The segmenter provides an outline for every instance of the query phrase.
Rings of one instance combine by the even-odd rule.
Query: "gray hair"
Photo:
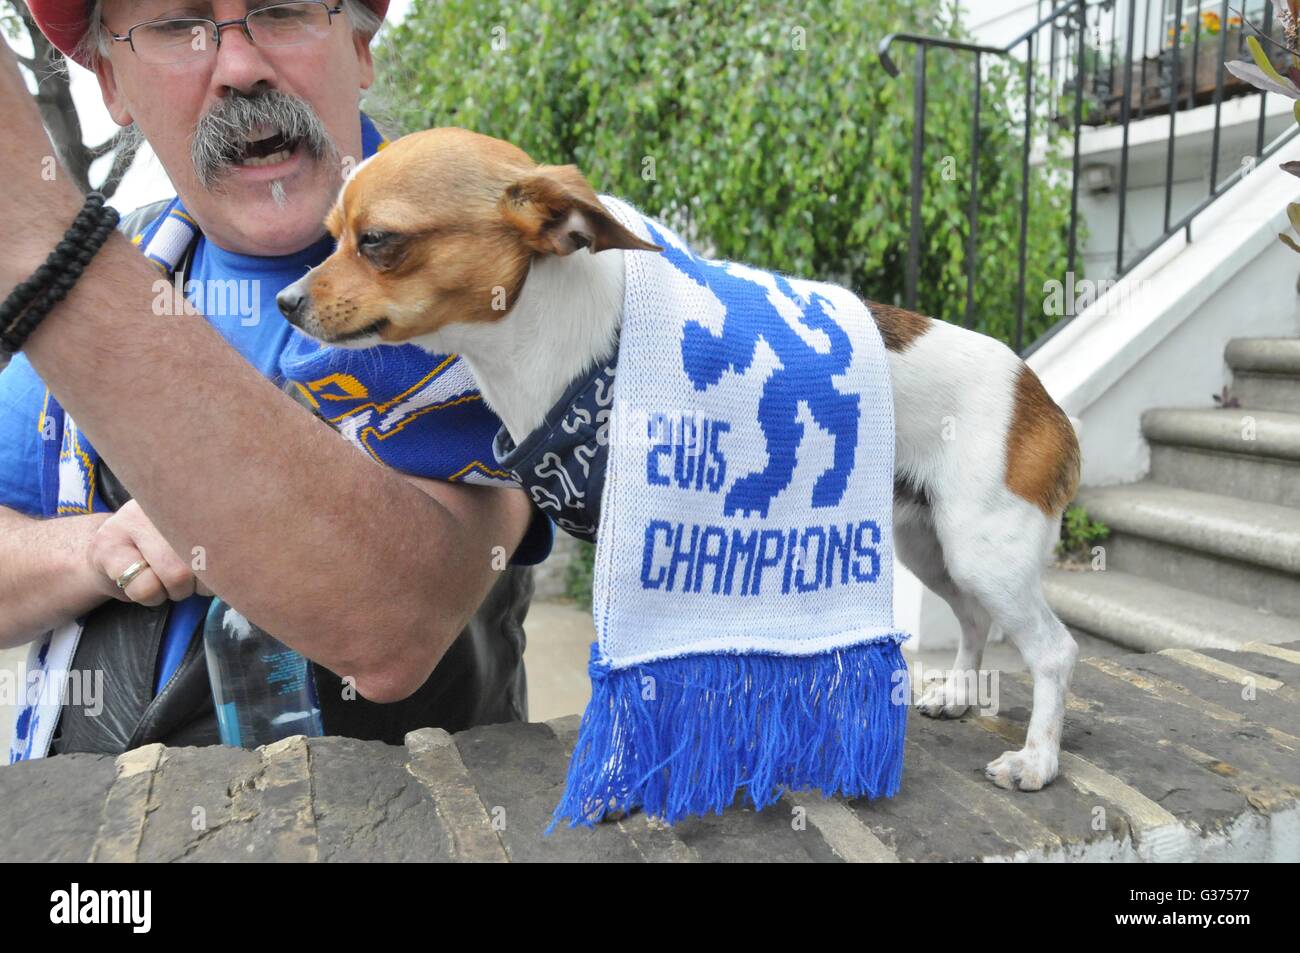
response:
[[[75,58],[92,65],[109,52],[111,40],[102,23],[102,12],[103,0],[87,0],[88,28],[75,49]],[[355,32],[361,34],[369,41],[378,31],[383,20],[362,0],[342,0],[343,8]]]

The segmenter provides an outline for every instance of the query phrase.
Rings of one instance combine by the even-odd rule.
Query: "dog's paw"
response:
[[[1036,791],[1050,783],[1056,776],[1058,768],[1058,759],[1055,753],[1038,748],[1027,748],[1017,751],[1007,751],[985,767],[986,777],[996,785],[1007,790]]]
[[[927,686],[923,692],[917,706],[921,714],[931,718],[942,718],[953,719],[962,717],[969,710],[969,705],[957,696],[956,688],[946,681],[933,683]]]

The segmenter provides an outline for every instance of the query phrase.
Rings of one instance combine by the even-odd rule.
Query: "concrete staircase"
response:
[[[1234,375],[1230,393],[1242,406],[1223,409],[1153,409],[1142,414],[1141,429],[1151,449],[1150,472],[1142,483],[1080,490],[1078,501],[1093,517],[1109,526],[1104,571],[1051,569],[1043,583],[1050,604],[1072,630],[1142,652],[1172,648],[1236,648],[1253,641],[1277,644],[1300,639],[1300,338],[1249,338],[1230,341],[1224,355]]]

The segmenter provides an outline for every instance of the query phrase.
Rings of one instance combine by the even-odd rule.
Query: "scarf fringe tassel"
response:
[[[671,824],[691,815],[722,813],[743,789],[756,811],[775,803],[785,791],[819,790],[824,797],[893,797],[901,782],[906,716],[912,698],[898,634],[811,656],[764,654],[690,655],[613,670],[594,644],[590,666],[593,695],[582,719],[563,794],[547,833],[567,818],[569,827],[595,825],[608,811],[638,808]]]

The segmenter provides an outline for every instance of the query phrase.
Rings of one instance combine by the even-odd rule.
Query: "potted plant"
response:
[[[1120,121],[1125,90],[1125,57],[1121,54],[1112,59],[1108,53],[1100,52],[1089,58],[1084,76],[1084,124],[1094,125]],[[1131,75],[1129,91],[1130,113],[1133,117],[1145,106],[1148,111],[1161,97],[1159,64],[1155,56],[1136,60],[1127,68]],[[1063,86],[1066,93],[1072,93],[1074,86],[1073,80]]]
[[[1183,20],[1179,31],[1177,99],[1181,102],[1198,103],[1205,102],[1213,96],[1219,81],[1220,49],[1228,55],[1241,55],[1245,50],[1245,23],[1240,15],[1229,15],[1226,24],[1216,11],[1203,11],[1192,21]],[[1163,82],[1162,96],[1169,98],[1174,55],[1173,40],[1174,30],[1172,26],[1167,32],[1172,44],[1160,53]],[[1224,76],[1224,94],[1234,95],[1250,91],[1250,86],[1229,73]],[[1280,66],[1285,54],[1274,53]]]

